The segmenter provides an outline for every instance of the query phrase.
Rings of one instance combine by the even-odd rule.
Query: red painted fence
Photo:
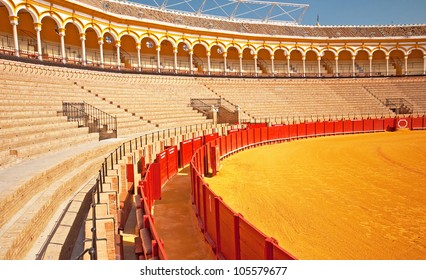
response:
[[[265,235],[252,225],[239,214],[235,212],[218,196],[208,186],[203,179],[206,174],[215,175],[218,158],[229,155],[243,149],[269,143],[294,140],[309,137],[318,137],[332,135],[392,131],[403,128],[416,129],[425,129],[426,117],[416,117],[418,118],[347,120],[281,125],[267,127],[260,125],[250,126],[246,129],[238,131],[233,131],[228,135],[217,138],[196,151],[191,162],[191,169],[192,199],[203,233],[215,252],[218,259],[248,259],[252,260],[259,259],[281,259],[288,260],[297,258],[278,245],[277,241]],[[205,165],[205,161],[210,161]]]
[[[161,198],[161,187],[178,172],[178,166],[183,167],[190,163],[192,198],[196,213],[205,236],[215,252],[218,259],[281,259],[288,260],[297,258],[278,245],[277,241],[259,231],[255,226],[250,224],[245,218],[228,207],[225,202],[210,189],[203,179],[206,174],[216,174],[220,156],[224,157],[243,149],[269,143],[294,140],[302,138],[344,134],[392,131],[399,129],[409,129],[413,130],[426,129],[426,116],[417,116],[417,117],[376,119],[331,121],[285,125],[279,125],[268,127],[264,124],[252,125],[243,130],[231,130],[229,135],[220,137],[215,133],[181,142],[179,152],[177,146],[168,147],[161,153],[157,154],[155,162],[145,167],[145,160],[143,156],[138,163],[137,171],[144,175],[138,186],[138,193],[142,196],[141,200],[147,213],[148,218],[147,222],[153,239],[154,257],[161,259],[167,259],[162,242],[155,230],[153,218],[150,212],[155,201]],[[131,182],[134,177],[134,168],[127,165],[128,181]]]

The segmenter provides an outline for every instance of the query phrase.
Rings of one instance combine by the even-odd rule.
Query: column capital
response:
[[[223,52],[223,57],[227,57],[227,52]]]
[[[58,35],[64,37],[65,35],[65,28],[58,28]]]
[[[86,34],[84,33],[80,33],[80,40],[82,41],[86,40]]]
[[[173,47],[173,53],[177,53],[176,54],[178,53],[178,48],[177,47]]]
[[[211,55],[211,51],[207,51],[206,54],[209,58]],[[426,54],[425,57],[426,59]]]
[[[271,60],[274,60],[274,55],[271,55]]]
[[[15,16],[9,16],[10,24],[14,25],[18,25],[19,23],[19,17]]]
[[[104,38],[103,37],[99,37],[98,39],[98,43],[99,45],[103,45],[104,43]]]
[[[140,42],[136,44],[136,48],[137,50],[141,50],[141,43]]]
[[[36,22],[35,24],[34,22],[34,27],[36,31],[41,31],[42,29],[42,23],[40,23]]]
[[[158,53],[161,49],[161,45],[156,45],[156,49]]]

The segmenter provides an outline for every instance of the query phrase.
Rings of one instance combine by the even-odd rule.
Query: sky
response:
[[[309,8],[306,13],[302,21],[303,25],[312,25],[316,24],[318,14],[321,25],[379,25],[402,24],[426,24],[426,0],[336,0],[317,0],[305,1],[295,0],[288,2],[297,3],[309,4]]]
[[[315,25],[318,17],[321,25],[381,25],[404,24],[426,24],[426,0],[269,0],[278,2],[287,3],[309,4],[309,8],[305,14],[301,23],[303,25]],[[185,11],[189,6],[184,2],[198,3],[198,8],[203,0],[167,0],[168,5],[172,5],[176,3],[184,3],[179,6],[174,7]],[[166,0],[129,0],[150,5],[161,5]],[[231,0],[207,0],[205,6],[206,10],[216,3],[230,3]],[[197,7],[197,3],[192,5]],[[255,0],[259,2],[264,0]]]

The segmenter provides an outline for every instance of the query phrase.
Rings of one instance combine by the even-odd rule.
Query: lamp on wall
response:
[[[183,46],[183,50],[186,52],[190,51],[189,50],[188,46],[185,44]]]
[[[147,41],[146,44],[147,48],[152,48],[153,47],[153,43],[151,41]]]
[[[217,52],[218,54],[222,54],[223,52],[222,48],[220,47],[218,47]]]

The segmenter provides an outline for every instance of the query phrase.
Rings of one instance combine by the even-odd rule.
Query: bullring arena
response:
[[[122,1],[38,1],[0,0],[0,213],[0,260],[36,259],[53,260],[87,259],[112,260],[227,259],[281,259],[424,259],[426,252],[425,198],[426,58],[426,25],[352,26],[303,26],[299,22],[252,20],[179,12]]]

